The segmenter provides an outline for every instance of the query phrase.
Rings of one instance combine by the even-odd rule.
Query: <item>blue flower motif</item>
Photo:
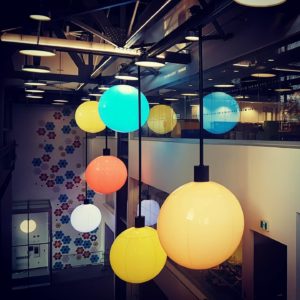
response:
[[[66,245],[65,245],[61,247],[61,253],[64,254],[68,254],[70,250],[70,247]]]
[[[57,270],[61,270],[63,267],[63,266],[62,262],[58,261],[60,262],[55,262],[54,266],[53,264],[53,269]]]
[[[95,255],[91,255],[90,259],[91,263],[97,263],[99,260],[99,256],[94,254]]]
[[[65,167],[69,164],[68,163],[66,160],[62,159],[63,160],[59,160],[58,165],[60,168],[67,168]]]
[[[60,197],[59,195],[58,200],[62,203],[63,203],[67,202],[68,198],[69,197],[65,194],[60,194]]]
[[[81,246],[83,242],[82,238],[76,238],[74,241],[75,246]]]
[[[95,196],[95,192],[92,190],[88,190],[87,193],[87,198],[93,198]]]
[[[48,153],[52,152],[54,149],[53,145],[51,144],[47,144],[44,146],[44,150]]]
[[[40,166],[42,162],[40,158],[33,158],[32,163],[33,166],[36,167]]]
[[[71,218],[67,215],[63,215],[60,219],[61,223],[64,224],[65,224],[69,223],[70,219]]]
[[[85,240],[82,245],[85,249],[86,249],[90,248],[92,244],[90,240]]]
[[[63,184],[64,181],[64,177],[62,176],[56,176],[55,181],[56,184]]]
[[[71,110],[68,108],[64,108],[62,111],[63,115],[65,116],[69,116],[71,114]]]
[[[68,144],[65,148],[66,153],[71,154],[73,154],[74,150],[75,150],[73,146],[69,145]]]
[[[56,231],[54,234],[54,238],[60,240],[58,239],[62,239],[64,235],[65,234],[61,231]]]
[[[77,123],[76,123],[75,119],[71,119],[71,121],[69,123],[71,127],[77,127]]]
[[[71,127],[67,125],[64,125],[61,130],[63,130],[61,131],[65,134],[69,134],[71,130]]]
[[[74,179],[72,178],[76,175],[75,174],[72,170],[67,170],[69,171],[66,171],[65,175],[66,179]]]
[[[45,128],[50,131],[54,130],[55,126],[53,122],[48,122],[45,124]]]
[[[71,240],[70,236],[64,236],[62,240],[63,244],[70,244],[70,243],[72,239]]]

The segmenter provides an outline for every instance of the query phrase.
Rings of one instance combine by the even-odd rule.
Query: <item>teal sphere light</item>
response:
[[[108,89],[102,96],[98,106],[98,110],[101,118],[106,126],[115,131],[120,132],[126,133],[134,131],[139,128],[138,115],[138,90],[134,87],[127,85],[115,85]],[[147,120],[149,115],[149,104],[147,99],[142,92],[141,95],[141,122],[143,126]]]
[[[216,134],[222,134],[228,132],[234,128],[240,119],[240,109],[239,105],[235,99],[231,96],[223,92],[214,92],[205,96],[203,99],[204,129],[211,133]]]

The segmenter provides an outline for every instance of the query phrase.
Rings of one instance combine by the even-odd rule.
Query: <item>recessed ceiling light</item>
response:
[[[261,78],[271,78],[276,76],[276,74],[270,73],[255,73],[251,74],[252,77]]]
[[[168,98],[164,98],[165,101],[177,101],[180,99],[176,98],[170,98],[172,97]]]
[[[160,103],[156,102],[149,102],[149,105],[158,105]]]
[[[63,99],[56,99],[54,100],[53,101],[53,102],[62,103],[67,103],[70,101]]]
[[[52,57],[56,55],[53,51],[47,50],[42,50],[24,49],[25,50],[20,50],[19,53],[25,55],[31,56],[46,57]]]
[[[279,92],[285,92],[292,91],[292,89],[290,88],[277,88],[279,89],[274,89],[274,91]]]
[[[50,73],[50,68],[49,68],[45,66],[33,65],[25,65],[22,67],[22,71],[37,73]]]
[[[239,72],[239,70],[235,70],[232,72],[237,73]]]
[[[25,89],[25,92],[32,93],[44,93],[45,91],[46,90],[34,89]]]
[[[165,63],[156,58],[144,57],[143,58],[139,58],[135,63],[135,65],[143,67],[160,68],[166,65],[165,64]]]
[[[212,78],[208,78],[208,81],[213,81],[213,79]]]
[[[190,96],[190,97],[194,96],[198,96],[198,93],[192,93],[186,92],[188,93],[183,93],[180,95],[185,96]]]
[[[26,98],[38,99],[42,99],[44,97],[40,95],[38,95],[26,94]]]
[[[40,81],[28,81],[24,83],[24,85],[29,86],[46,86],[47,84],[46,82]]]
[[[271,58],[270,58],[269,57],[268,62],[274,62],[276,60]]]
[[[117,73],[115,76],[115,78],[121,80],[136,81],[138,80],[138,77],[136,75],[132,75],[125,73],[119,72],[121,73]]]
[[[288,0],[233,0],[239,4],[252,7],[269,7],[276,6],[282,4]]]
[[[233,84],[217,84],[215,85],[214,86],[214,87],[221,88],[228,88],[236,86]]]
[[[93,92],[88,94],[90,95],[89,96],[99,97],[103,94],[101,93],[99,93]]]
[[[83,98],[82,96],[81,101],[90,101],[90,98],[84,97]]]

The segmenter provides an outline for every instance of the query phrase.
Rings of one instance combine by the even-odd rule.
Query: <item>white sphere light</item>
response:
[[[254,7],[269,7],[276,6],[282,4],[288,0],[234,0],[236,3],[247,6]]]
[[[156,224],[160,209],[160,207],[157,201],[150,199],[146,199],[141,201],[141,215],[145,217],[145,225],[148,226],[152,226]],[[137,211],[139,211],[139,206],[138,204]]]
[[[84,204],[76,207],[73,211],[71,215],[71,224],[74,229],[80,232],[90,232],[96,229],[99,225],[101,221],[101,213],[99,209],[99,208],[92,204]]]
[[[35,221],[31,219],[29,220],[23,220],[20,224],[20,230],[25,233],[30,233],[34,231],[36,229],[37,225]]]

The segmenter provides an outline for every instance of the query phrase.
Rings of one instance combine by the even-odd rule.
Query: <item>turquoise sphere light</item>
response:
[[[222,134],[227,132],[233,129],[240,120],[240,109],[238,104],[236,100],[231,96],[223,92],[214,92],[207,95],[203,98],[203,106],[204,104],[203,113],[203,122],[204,129],[211,133],[216,134]]]
[[[106,126],[115,131],[120,132],[126,133],[134,131],[139,128],[138,115],[138,90],[134,87],[127,85],[115,85],[107,90],[102,96],[98,106],[98,110],[101,117]],[[149,104],[146,98],[142,92],[141,94],[141,122],[143,126],[147,120],[149,115]]]

